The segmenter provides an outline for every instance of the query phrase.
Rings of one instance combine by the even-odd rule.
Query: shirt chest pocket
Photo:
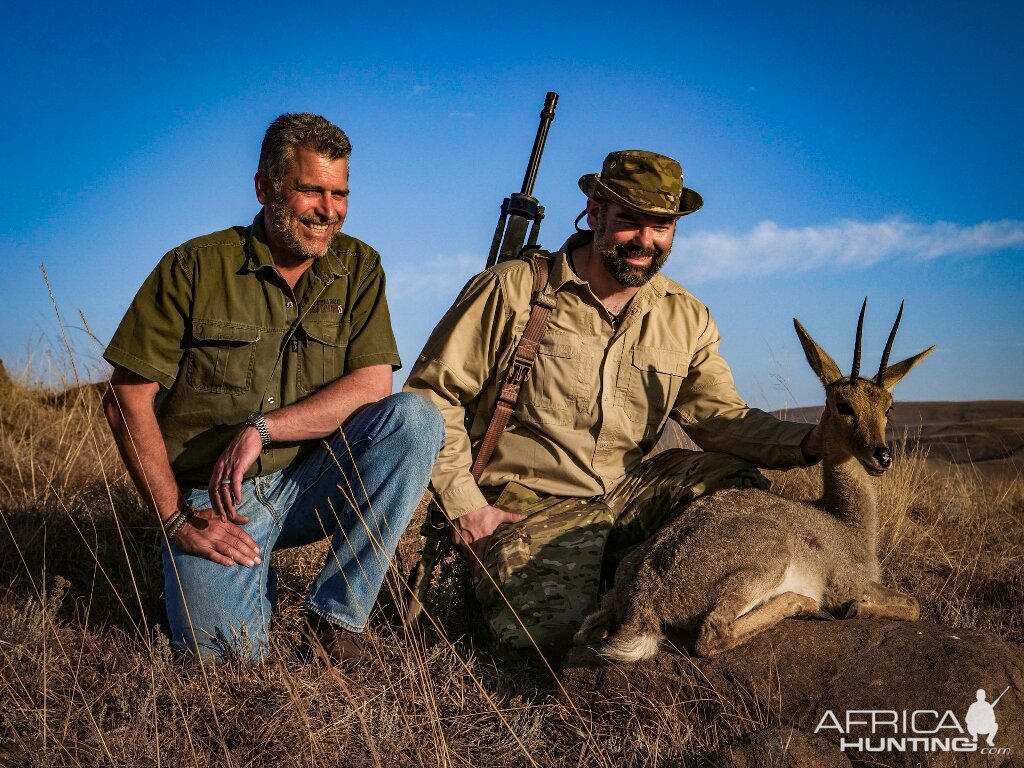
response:
[[[522,421],[541,424],[572,424],[575,418],[578,381],[578,361],[579,345],[570,334],[563,332],[548,332],[538,346],[534,366],[524,384],[516,411]]]
[[[188,351],[186,380],[190,387],[198,391],[221,393],[241,393],[249,390],[252,383],[257,343],[260,337],[260,327],[221,321],[195,319],[192,328],[192,344]]]
[[[331,322],[307,321],[303,323],[303,332],[298,344],[300,357],[297,374],[299,391],[303,394],[309,394],[340,377],[345,369],[345,362],[350,333],[350,324],[336,318]]]
[[[626,408],[630,419],[644,430],[643,438],[648,438],[658,431],[665,422],[679,392],[683,380],[689,372],[690,354],[677,350],[654,347],[637,346],[633,348]]]

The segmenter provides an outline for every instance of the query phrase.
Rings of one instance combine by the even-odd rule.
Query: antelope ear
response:
[[[910,370],[931,353],[936,348],[934,344],[932,346],[918,354],[902,361],[889,366],[882,372],[880,377],[882,386],[887,390],[892,391],[896,384],[910,372]]]
[[[832,358],[813,340],[798,320],[794,318],[794,326],[799,339],[804,350],[807,361],[812,369],[826,387],[843,377],[839,368]]]

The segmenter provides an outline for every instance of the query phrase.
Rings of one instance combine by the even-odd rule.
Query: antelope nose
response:
[[[886,446],[884,446],[877,449],[874,454],[874,458],[883,469],[888,469],[892,463],[892,455]]]

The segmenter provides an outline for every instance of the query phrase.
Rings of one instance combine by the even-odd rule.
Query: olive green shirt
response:
[[[385,278],[377,251],[344,233],[336,234],[325,257],[316,259],[291,290],[275,267],[264,235],[262,210],[250,227],[235,227],[191,240],[166,254],[143,284],[106,349],[104,358],[162,386],[156,414],[176,478],[188,486],[208,483],[212,466],[250,412],[270,411],[295,402],[354,369],[379,364],[400,365],[385,295]],[[301,443],[274,443],[265,450],[246,476],[263,475],[286,467],[313,447],[316,441]]]
[[[720,336],[707,308],[679,285],[659,274],[635,294],[616,330],[606,309],[568,265],[567,252],[588,242],[591,233],[574,235],[554,258],[549,284],[557,299],[531,372],[522,387],[519,400],[479,486],[501,486],[513,480],[539,493],[567,497],[590,497],[608,494],[654,445],[670,417],[703,449],[729,452],[763,467],[806,465],[799,445],[813,425],[785,422],[746,405],[735,390],[730,369],[718,351]],[[446,420],[446,440],[432,473],[432,486],[447,514],[454,519],[488,503],[470,474],[471,454],[480,444],[516,344],[529,317],[533,283],[530,264],[520,259],[501,263],[472,278],[431,335],[404,388],[419,394],[437,406]],[[465,406],[470,412],[467,432]]]

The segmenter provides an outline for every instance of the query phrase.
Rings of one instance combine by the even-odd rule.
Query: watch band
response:
[[[256,412],[249,415],[245,421],[245,425],[255,427],[260,435],[262,446],[265,447],[270,444],[271,438],[269,430],[262,412]]]

